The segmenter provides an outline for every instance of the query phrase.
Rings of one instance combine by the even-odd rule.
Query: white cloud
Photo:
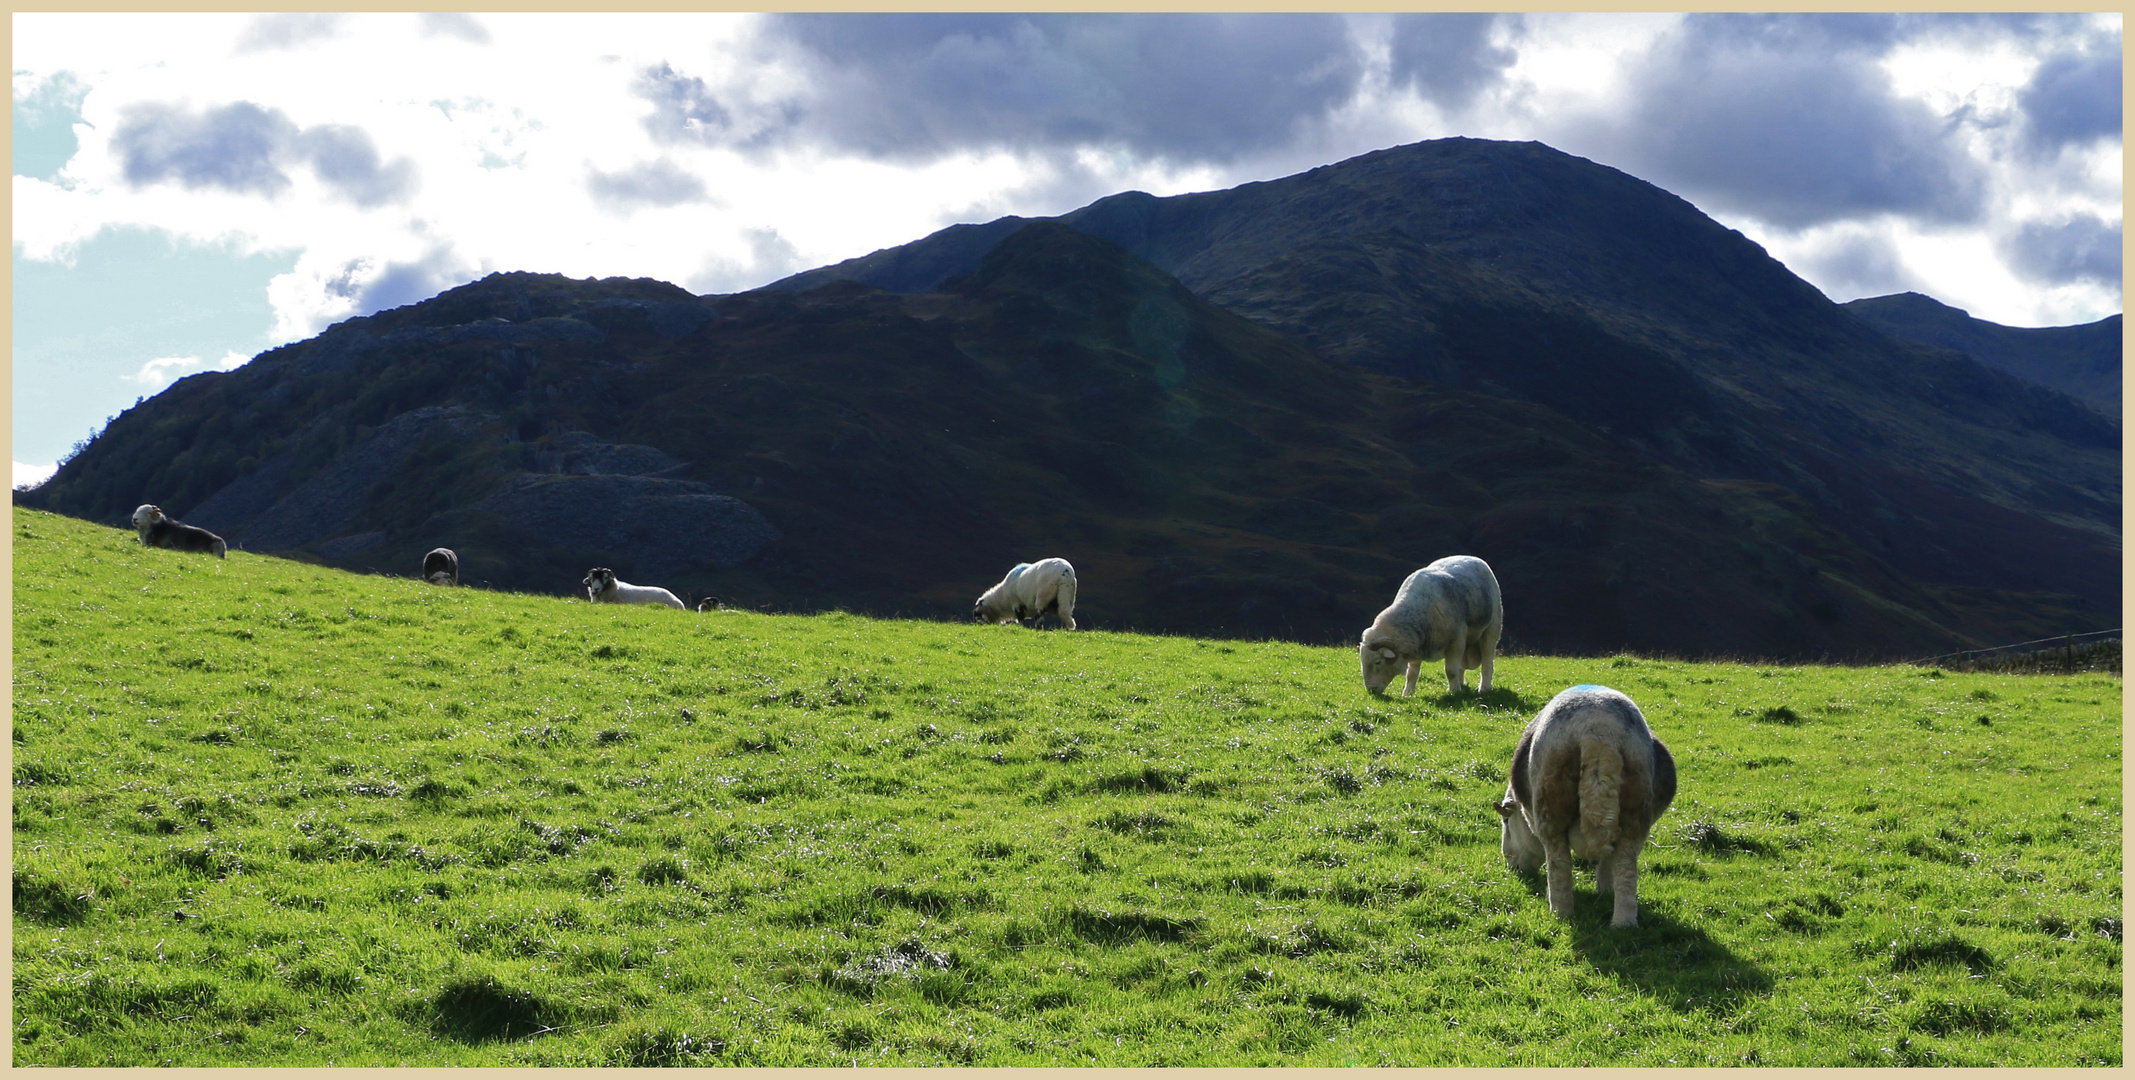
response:
[[[35,486],[42,483],[56,472],[58,464],[28,464],[18,461],[13,461],[13,487],[17,489]]]
[[[168,357],[152,359],[143,365],[131,380],[159,391],[178,379],[201,370],[230,371],[252,359],[243,353],[230,350],[219,361],[212,364],[196,356]]]

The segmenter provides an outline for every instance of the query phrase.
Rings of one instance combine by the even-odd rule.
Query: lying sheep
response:
[[[1501,848],[1510,870],[1525,875],[1545,866],[1549,907],[1558,917],[1570,918],[1573,898],[1572,854],[1595,862],[1599,893],[1614,893],[1612,927],[1637,926],[1637,859],[1653,825],[1673,800],[1677,781],[1674,760],[1630,698],[1612,689],[1588,684],[1571,687],[1551,700],[1525,730],[1514,753],[1506,796],[1495,806],[1501,817]]]
[[[184,524],[170,517],[156,505],[144,504],[137,508],[131,519],[139,534],[141,545],[145,547],[159,547],[173,550],[211,553],[218,558],[226,558],[227,546],[223,539],[208,530]]]
[[[1497,580],[1487,563],[1473,556],[1449,556],[1413,573],[1404,581],[1394,600],[1363,633],[1359,648],[1363,679],[1369,693],[1382,694],[1396,671],[1406,665],[1405,697],[1414,693],[1422,661],[1443,658],[1450,692],[1462,692],[1466,667],[1481,666],[1479,692],[1491,690],[1495,654],[1502,633],[1503,609]]]
[[[618,580],[613,571],[606,568],[592,568],[582,583],[586,588],[589,601],[597,603],[661,604],[680,610],[686,610],[685,605],[671,592],[661,587],[632,585]]]
[[[998,583],[987,590],[977,599],[972,610],[974,619],[991,624],[1041,619],[1048,611],[1056,613],[1066,630],[1078,629],[1073,615],[1078,585],[1075,570],[1064,558],[1045,558],[1033,564],[1019,563]]]
[[[438,547],[425,554],[422,565],[422,578],[433,585],[448,586],[458,586],[458,561],[456,553],[448,548]]]

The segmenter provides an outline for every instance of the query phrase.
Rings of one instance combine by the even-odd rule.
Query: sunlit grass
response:
[[[17,1065],[450,1064],[2118,1064],[2121,1056],[2119,679],[1511,656],[1490,696],[1373,699],[1362,692],[1353,650],[877,620],[617,608],[347,574],[234,552],[227,561],[139,548],[130,534],[18,509],[14,516],[14,1061]],[[1645,854],[1640,929],[1614,932],[1583,874],[1573,922],[1552,919],[1534,882],[1506,873],[1490,808],[1519,728],[1558,688],[1605,683],[1637,698],[1681,765],[1682,791]]]

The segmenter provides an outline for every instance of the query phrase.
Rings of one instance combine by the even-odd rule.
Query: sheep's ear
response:
[[[1501,817],[1509,818],[1515,812],[1517,804],[1509,798],[1492,804]]]
[[[1379,649],[1380,654],[1383,658],[1391,660],[1397,658],[1397,652],[1391,648],[1383,647]]]

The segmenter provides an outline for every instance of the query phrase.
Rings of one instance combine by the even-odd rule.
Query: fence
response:
[[[1938,665],[1960,668],[1984,667],[2031,670],[2120,670],[2120,628],[2065,635],[1998,646],[1947,653],[1912,662],[1919,666]]]

